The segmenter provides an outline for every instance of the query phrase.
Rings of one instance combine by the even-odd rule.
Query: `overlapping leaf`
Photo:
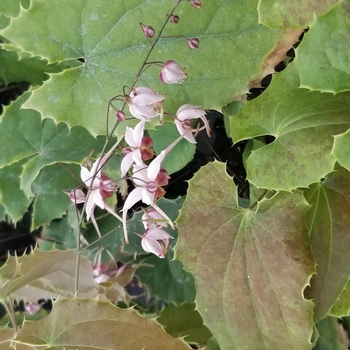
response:
[[[195,308],[196,305],[193,303],[184,303],[184,304],[177,306],[170,304],[161,311],[160,315],[157,319],[158,322],[162,324],[165,328],[168,334],[170,334],[174,337],[183,337],[187,342],[194,343],[198,343],[202,344],[207,342],[211,338],[211,334],[209,330],[203,325],[203,321],[199,313]]]
[[[332,154],[340,165],[350,171],[350,159],[349,155],[350,143],[350,129],[344,133],[340,135],[336,135],[335,137],[334,144],[332,152]]]
[[[273,1],[269,0],[260,0],[258,7],[260,24],[261,23],[272,28],[304,28],[313,23],[316,15],[322,15],[328,11],[340,1],[338,0],[294,0],[290,1],[276,0]]]
[[[61,294],[67,296],[73,296],[75,293],[75,277],[76,273],[75,268],[77,252],[71,251],[55,251],[46,252],[35,249],[31,254],[18,257],[9,256],[5,264],[0,269],[0,299],[4,300],[9,295],[14,299],[28,301],[36,301],[40,299],[47,299],[54,298]],[[87,297],[95,297],[98,293],[97,286],[92,277],[92,270],[90,262],[85,258],[81,256],[79,274],[79,290],[81,294]]]
[[[110,303],[104,302],[94,299],[86,299],[75,298],[71,299],[59,299],[54,303],[52,312],[45,318],[33,323],[25,322],[14,342],[35,345],[45,345],[55,349],[111,349],[139,350],[143,349],[164,350],[185,350],[191,348],[181,339],[176,339],[167,334],[162,327],[153,319],[148,319],[142,316],[134,309],[120,309]]]
[[[336,93],[350,89],[350,58],[349,49],[347,43],[350,30],[350,22],[348,19],[348,14],[350,10],[350,5],[348,0],[343,0],[328,13],[322,17],[316,18],[309,31],[305,36],[297,51],[295,63],[297,67],[300,78],[300,86],[308,89]],[[298,8],[301,14],[303,12]]]
[[[22,12],[4,31],[3,35],[23,50],[48,59],[51,62],[72,59],[82,59],[85,65],[53,76],[42,88],[36,90],[26,106],[40,111],[44,117],[53,117],[57,122],[64,121],[70,126],[83,125],[94,135],[105,133],[105,110],[108,100],[114,96],[122,93],[122,86],[130,86],[149,50],[149,46],[139,27],[140,22],[150,24],[158,32],[176,1],[160,0],[145,1],[139,0],[130,1],[122,0],[114,1],[105,6],[100,6],[93,0],[76,0],[73,6],[70,0],[33,0],[30,9]],[[273,70],[273,67],[285,57],[285,53],[298,38],[300,31],[287,31],[273,30],[259,25],[256,9],[257,1],[247,1],[204,0],[201,12],[196,9],[188,2],[182,2],[176,12],[181,20],[176,26],[170,23],[163,34],[167,37],[160,40],[149,60],[158,62],[173,59],[186,68],[188,75],[186,83],[168,86],[161,84],[158,79],[159,69],[155,66],[148,69],[139,84],[147,85],[167,95],[165,106],[168,112],[174,113],[181,104],[190,103],[206,108],[219,109],[235,97],[248,91],[249,87],[257,85],[264,76]],[[185,37],[198,37],[200,41],[200,49],[189,51]],[[213,53],[218,56],[213,61]],[[23,37],[23,28],[27,29]]]
[[[348,348],[346,340],[345,330],[341,330],[342,326],[335,317],[326,317],[318,322],[316,326],[319,334],[318,340],[315,345],[314,350],[347,350]]]
[[[312,183],[317,181],[333,170],[335,160],[331,153],[333,142],[333,136],[347,130],[350,125],[350,93],[343,93],[336,95],[314,92],[299,88],[299,81],[295,66],[292,64],[282,72],[274,76],[272,83],[262,95],[253,101],[246,104],[242,111],[230,117],[231,136],[235,142],[242,140],[264,135],[271,135],[275,137],[275,141],[252,152],[246,163],[247,177],[257,188],[281,189],[290,191],[298,187],[306,187]]]
[[[312,277],[311,282],[311,289],[308,290],[307,297],[312,298],[315,302],[314,319],[319,320],[327,315],[342,293],[350,278],[350,256],[349,256],[350,244],[350,173],[344,169],[337,167],[335,172],[327,176],[326,180],[321,184],[314,184],[305,193],[306,198],[313,206],[308,215],[308,222],[313,253],[317,264],[317,274]],[[342,306],[343,310],[350,307],[350,299]]]
[[[201,169],[190,182],[188,194],[178,220],[179,238],[175,251],[176,255],[195,278],[197,294],[197,307],[203,317],[204,323],[214,335],[222,350],[261,349],[293,349],[298,350],[311,348],[310,339],[312,331],[312,303],[302,298],[302,292],[314,270],[314,264],[304,221],[304,214],[309,207],[301,194],[279,193],[268,200],[264,200],[259,204],[256,212],[238,207],[236,188],[231,177],[225,174],[225,164],[211,163]]]
[[[162,163],[162,167],[170,174],[171,174],[182,169],[193,159],[196,147],[195,148],[195,144],[193,144],[184,139],[182,139],[166,157]],[[167,147],[173,142],[180,136],[174,123],[168,123],[168,122],[156,128],[156,130],[148,130],[149,135],[154,141],[154,145],[153,147],[157,155],[158,154]]]
[[[6,166],[27,158],[21,177],[21,187],[28,198],[32,195],[31,185],[43,167],[59,162],[68,163],[81,163],[84,158],[88,156],[91,150],[99,151],[102,147],[102,142],[93,138],[84,128],[80,127],[74,128],[70,130],[66,124],[62,123],[56,126],[52,120],[45,120],[41,122],[40,114],[33,110],[27,110],[21,109],[22,104],[28,97],[28,93],[19,99],[6,109],[6,113],[0,124],[0,132],[2,136],[0,140],[0,147],[3,150],[0,155],[0,167]]]
[[[0,202],[5,208],[6,213],[11,218],[13,222],[17,222],[24,214],[28,207],[30,203],[30,199],[28,198],[20,187],[20,176],[22,172],[22,166],[25,162],[25,159],[18,162],[5,167],[0,170]]]

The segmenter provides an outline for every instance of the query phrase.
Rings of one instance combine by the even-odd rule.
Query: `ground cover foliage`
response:
[[[4,253],[0,274],[0,349],[204,349],[208,350],[345,349],[349,348],[350,282],[350,108],[349,0],[251,0],[148,0],[7,0],[0,3],[0,95],[3,108],[0,117],[0,253]],[[152,88],[165,97],[163,122],[157,117],[146,123],[146,134],[153,139],[155,155],[159,157],[179,136],[173,117],[182,105],[190,104],[204,110],[215,110],[223,112],[226,132],[234,145],[241,145],[248,189],[244,195],[238,189],[239,177],[228,175],[226,164],[216,161],[203,166],[189,181],[186,195],[161,198],[155,203],[176,226],[163,228],[173,237],[163,259],[144,250],[141,244],[145,238],[144,205],[138,204],[130,209],[126,226],[130,243],[125,242],[123,226],[111,213],[96,208],[95,214],[100,236],[91,220],[84,220],[83,204],[72,203],[67,194],[72,189],[82,188],[81,167],[87,168],[113,147],[107,163],[102,165],[106,176],[116,182],[116,192],[105,201],[120,216],[127,196],[134,189],[121,170],[125,131],[136,126],[137,120],[129,116],[116,124],[115,111],[108,102],[115,96],[122,96],[121,105],[134,85]],[[162,165],[172,179],[196,157],[196,145],[183,138],[167,154]],[[3,232],[24,227],[32,233],[37,245],[22,255],[5,244],[11,237]],[[180,83],[164,84],[159,78],[160,67],[169,60],[177,61],[187,75]],[[140,23],[151,27],[162,37],[145,36]],[[261,89],[262,79],[273,73],[269,87]],[[191,37],[199,40],[199,48],[188,48]],[[53,300],[49,310],[40,309],[45,300]],[[256,90],[265,90],[257,98],[250,98]],[[275,67],[282,62],[285,69],[277,73]],[[106,268],[100,275],[96,275],[96,268]]]

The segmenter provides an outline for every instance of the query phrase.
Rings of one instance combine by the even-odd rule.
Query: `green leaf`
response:
[[[38,175],[41,169],[47,166],[58,162],[67,163],[76,163],[80,164],[83,160],[94,149],[96,153],[102,148],[103,142],[94,138],[82,127],[77,127],[69,129],[67,125],[63,123],[56,125],[53,120],[47,119],[42,122],[39,113],[33,110],[21,109],[22,104],[30,95],[25,94],[7,108],[0,124],[0,132],[2,136],[0,140],[0,147],[4,150],[0,155],[0,168],[14,163],[27,157],[21,177],[21,187],[28,198],[33,195],[31,187],[32,183]]]
[[[203,317],[204,323],[213,334],[222,350],[261,349],[292,349],[299,350],[311,348],[310,339],[313,327],[312,318],[312,303],[301,296],[315,268],[304,220],[304,216],[309,206],[300,193],[278,193],[270,199],[261,201],[255,211],[238,207],[237,190],[231,178],[225,173],[225,164],[214,162],[205,166],[190,180],[188,193],[178,221],[179,239],[175,250],[177,259],[181,260],[186,268],[195,278],[197,297],[197,307]]]
[[[341,317],[348,316],[350,313],[350,301],[349,303],[350,297],[350,280],[341,294],[335,305],[332,308],[330,312],[331,315],[337,317]]]
[[[329,316],[319,321],[316,325],[319,337],[315,346],[313,349],[316,350],[344,350],[348,349],[347,344],[345,346],[343,335],[346,332],[343,330],[341,330],[341,326],[336,318]]]
[[[322,17],[316,18],[309,31],[305,36],[301,44],[297,49],[295,62],[300,76],[300,86],[312,90],[336,93],[350,89],[350,56],[348,47],[346,43],[348,39],[348,34],[350,30],[350,23],[348,14],[350,10],[349,0],[341,1],[341,2],[328,13]]]
[[[31,187],[35,197],[33,208],[33,215],[31,227],[32,230],[36,229],[44,224],[48,224],[52,220],[63,216],[72,204],[67,194],[63,192],[64,188],[68,193],[70,189],[78,186],[81,182],[72,174],[79,174],[80,168],[76,165],[64,165],[56,163],[50,166],[47,166],[43,168],[35,179]]]
[[[20,187],[20,176],[22,172],[22,166],[25,162],[25,159],[18,162],[5,167],[0,170],[0,202],[4,207],[6,213],[14,223],[20,220],[28,208],[30,203],[30,199],[26,196],[24,192]]]
[[[68,299],[61,298],[54,302],[52,312],[45,318],[35,322],[25,322],[14,342],[17,343],[37,346],[44,345],[56,349],[112,349],[139,350],[143,349],[164,350],[184,350],[191,348],[181,339],[175,339],[170,336],[164,330],[154,319],[148,319],[142,316],[134,309],[120,309],[110,303],[92,299],[82,299],[78,298]]]
[[[61,251],[55,250],[46,252],[36,249],[28,255],[24,255],[20,257],[9,256],[6,262],[0,269],[0,299],[4,300],[6,297],[10,296],[14,299],[28,301],[36,301],[40,299],[46,299],[55,298],[59,295],[72,296],[75,294],[75,276],[76,252],[72,251]],[[98,295],[97,286],[92,277],[92,270],[90,262],[85,257],[80,257],[79,282],[79,289],[80,295],[88,297],[94,297]]]
[[[230,118],[231,130],[231,137],[237,142],[241,140],[266,135],[275,136],[275,141],[252,152],[246,163],[247,177],[256,187],[269,189],[290,191],[298,187],[306,187],[320,179],[333,170],[335,160],[331,153],[333,142],[333,136],[347,130],[350,125],[349,111],[350,107],[350,93],[343,93],[336,95],[314,92],[299,88],[299,80],[293,63],[282,72],[274,76],[271,84],[265,92],[252,102],[248,102],[240,113],[234,115]]]
[[[350,173],[338,166],[335,172],[329,174],[324,182],[311,185],[309,190],[305,190],[305,197],[312,206],[307,217],[307,221],[310,232],[310,238],[313,252],[317,265],[317,273],[311,278],[311,289],[307,290],[306,296],[315,301],[314,318],[316,322],[326,316],[338,299],[349,280],[350,276],[350,257],[348,253],[350,249],[350,236],[349,232],[350,222]],[[348,307],[350,307],[350,300],[347,301]]]
[[[173,253],[170,251],[165,259],[160,259],[154,255],[147,258],[142,261],[145,266],[141,266],[137,271],[136,274],[144,286],[146,286],[150,296],[155,296],[159,299],[161,299],[169,303],[171,302],[177,304],[184,302],[194,302],[196,294],[193,277],[185,270],[181,262],[173,260]]]
[[[28,1],[30,0],[2,0],[0,3],[0,29],[5,28],[10,22],[10,18],[18,16],[20,12],[20,8],[22,4],[23,7],[28,7]]]
[[[23,82],[27,82],[33,85],[40,85],[49,78],[48,73],[56,73],[60,71],[59,65],[55,64],[48,65],[47,61],[36,57],[31,57],[30,55],[21,53],[21,57],[20,58],[19,53],[10,51],[0,48],[0,59],[1,63],[0,70],[0,81],[5,85],[15,82],[19,83]]]
[[[287,1],[279,0],[259,0],[258,10],[259,11],[259,22],[272,28],[284,28],[288,29],[293,28],[305,28],[315,21],[315,16],[322,15],[330,10],[335,5],[340,1],[338,0],[291,0]]]
[[[190,343],[198,343],[202,344],[207,342],[211,338],[211,334],[209,330],[203,325],[203,321],[199,313],[195,308],[195,303],[184,303],[184,304],[177,306],[170,304],[163,309],[162,310],[159,317],[157,319],[158,322],[164,326],[168,334],[172,335],[175,338],[180,337],[184,337],[185,340]]]
[[[163,168],[170,174],[178,171],[185,167],[193,158],[195,153],[196,148],[195,144],[193,144],[184,139],[182,139],[170,152],[166,157],[162,164],[162,168]],[[174,123],[169,123],[167,122],[162,125],[157,127],[156,126],[156,130],[148,130],[149,136],[153,139],[154,143],[154,151],[158,154],[167,147],[180,136]]]
[[[334,144],[333,149],[331,154],[332,154],[340,165],[350,171],[350,158],[348,152],[350,148],[350,129],[345,132],[345,133],[338,135],[335,136]]]
[[[84,60],[83,66],[55,74],[40,88],[35,91],[25,106],[40,111],[43,116],[53,118],[58,123],[63,121],[70,126],[83,125],[94,135],[105,134],[105,112],[108,100],[122,92],[122,87],[131,85],[149,50],[149,45],[140,28],[139,23],[151,24],[158,34],[176,1],[162,0],[145,1],[141,0],[119,0],[108,3],[108,8],[95,0],[76,0],[73,6],[70,0],[33,0],[30,8],[18,17],[4,30],[3,35],[23,50],[44,58],[51,62],[78,59]],[[292,31],[272,30],[259,24],[256,8],[258,1],[246,1],[204,0],[202,10],[198,11],[188,2],[183,1],[175,12],[182,19],[178,25],[168,24],[162,37],[149,58],[148,62],[164,62],[172,58],[187,69],[188,76],[185,84],[165,85],[158,80],[159,67],[153,65],[142,76],[139,85],[148,86],[166,95],[165,108],[168,113],[174,113],[182,104],[189,103],[208,109],[220,110],[237,96],[244,95],[251,87],[258,86],[262,78],[273,71],[274,67],[285,58],[285,53],[298,38],[302,30]],[[185,37],[197,37],[200,41],[199,49],[189,51]],[[26,27],[26,36],[22,34]]]

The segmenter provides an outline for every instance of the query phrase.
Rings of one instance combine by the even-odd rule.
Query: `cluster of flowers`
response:
[[[122,222],[123,229],[126,243],[128,243],[127,220],[127,212],[139,201],[151,207],[142,216],[145,232],[142,236],[141,244],[145,251],[153,253],[162,259],[166,256],[171,236],[163,229],[169,224],[171,228],[175,229],[174,224],[164,211],[156,203],[157,199],[163,197],[165,193],[164,187],[168,184],[170,177],[166,171],[161,167],[163,161],[172,148],[183,138],[192,143],[196,143],[194,135],[199,130],[192,127],[192,120],[200,118],[203,122],[209,136],[210,128],[203,109],[195,105],[185,104],[178,109],[174,119],[180,137],[154,158],[154,153],[152,149],[153,143],[152,139],[144,135],[146,123],[157,116],[162,121],[164,113],[163,106],[166,97],[147,87],[134,87],[128,95],[123,95],[121,100],[128,105],[130,114],[140,121],[134,128],[126,127],[125,140],[128,146],[123,148],[124,157],[121,163],[121,175],[123,180],[128,179],[132,181],[135,187],[126,198],[121,217],[106,203],[106,199],[112,196],[117,189],[116,183],[104,174],[103,167],[118,144],[103,157],[96,160],[90,170],[82,165],[80,177],[88,190],[87,196],[81,189],[72,190],[69,194],[71,200],[76,204],[85,203],[86,219],[92,221],[99,236],[101,236],[94,214],[96,206],[106,210]],[[181,83],[187,76],[184,69],[174,60],[169,60],[162,64],[159,77],[162,82],[168,84]],[[147,39],[152,38],[155,34],[154,28],[140,23],[142,31]],[[199,47],[199,38],[186,38],[189,49],[195,49]],[[123,110],[116,110],[116,119],[122,121],[127,119]],[[189,0],[195,8],[201,9],[201,0]],[[168,19],[173,23],[178,23],[179,17],[171,14]]]

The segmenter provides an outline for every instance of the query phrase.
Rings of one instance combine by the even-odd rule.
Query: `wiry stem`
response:
[[[150,48],[143,62],[139,71],[136,75],[131,87],[130,88],[130,93],[135,86],[138,80],[143,73],[148,60],[154,48],[160,39],[166,26],[170,19],[173,14],[179,5],[183,0],[177,0],[176,4],[168,16],[166,20],[160,30],[156,38]],[[77,250],[76,267],[75,290],[78,294],[79,277],[80,255],[80,239],[81,231],[79,230],[77,241]],[[88,191],[82,212],[84,213],[86,206],[88,198],[91,192],[93,182],[96,177],[99,170],[102,159],[101,156],[97,164],[95,172],[91,179],[91,184],[89,187]],[[116,121],[110,133],[106,135],[106,140],[102,149],[101,154],[103,155],[107,148],[111,138],[115,131],[118,125],[118,121]],[[106,163],[114,151],[121,141],[120,138],[114,145],[104,157]],[[79,222],[79,227],[81,227],[84,215],[81,215]],[[125,111],[124,110],[126,106],[126,102],[124,102],[121,111]],[[107,116],[109,112],[109,103],[108,105]]]
[[[8,302],[4,301],[2,302],[6,310],[9,315],[11,322],[16,333],[17,331],[18,333],[18,325],[17,327],[14,311],[12,301],[10,297],[8,297]]]

